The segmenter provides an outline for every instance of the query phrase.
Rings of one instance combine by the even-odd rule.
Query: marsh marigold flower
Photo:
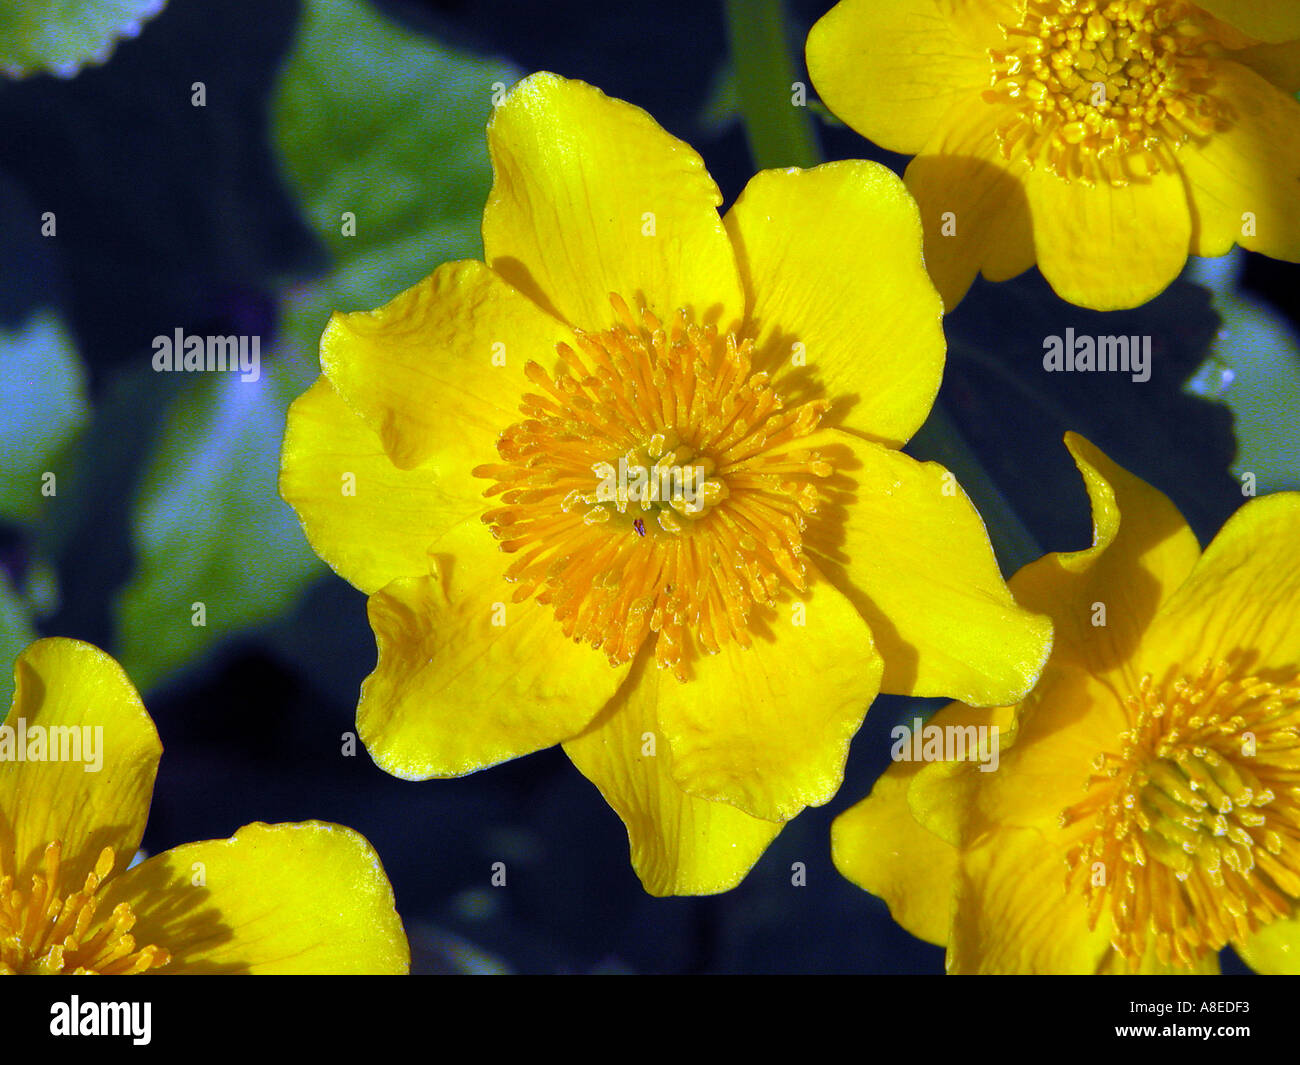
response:
[[[945,471],[896,451],[926,417],[939,383],[944,353],[940,302],[922,267],[919,217],[900,180],[866,162],[759,174],[723,219],[720,195],[698,156],[637,109],[582,83],[540,73],[521,82],[495,110],[487,135],[496,178],[482,220],[486,262],[451,262],[377,311],[334,316],[321,341],[322,378],[290,409],[280,484],[318,553],[367,594],[379,661],[360,691],[358,731],[380,767],[410,780],[459,775],[559,743],[626,822],[636,869],[652,893],[716,892],[736,884],[787,820],[837,791],[849,742],[882,681],[888,690],[962,692],[985,705],[1031,687],[1050,643],[1050,623],[1017,607],[1004,586],[979,517]]]
[[[1037,263],[1059,296],[1077,304],[1102,310],[1136,306],[1159,294],[1180,272],[1188,255],[1223,255],[1235,244],[1280,259],[1300,262],[1300,110],[1300,5],[1293,0],[919,0],[842,0],[813,29],[806,44],[809,74],[833,113],[884,148],[915,156],[905,178],[922,209],[927,263],[949,309],[960,301],[979,271],[994,282],[1011,278]]]
[[[230,838],[182,845],[128,868],[143,834],[162,748],[153,724],[121,667],[103,651],[72,639],[44,639],[27,648],[15,663],[15,698],[0,733],[0,974],[405,973],[409,963],[408,945],[383,868],[367,841],[351,829],[321,822],[246,825]]]
[[[998,768],[985,774],[975,762],[895,763],[866,799],[836,820],[833,830],[834,859],[844,875],[886,899],[896,920],[919,937],[946,944],[952,972],[1084,973],[1136,971],[1217,972],[1217,952],[1230,943],[1256,970],[1300,971],[1300,624],[1300,493],[1280,493],[1248,501],[1204,550],[1170,501],[1073,434],[1066,439],[1086,482],[1093,510],[1094,545],[1079,552],[1051,554],[1017,572],[1010,584],[1019,601],[1054,618],[1056,642],[1037,689],[1017,706],[986,711],[952,703],[932,720],[938,726],[996,725],[1004,730]]]

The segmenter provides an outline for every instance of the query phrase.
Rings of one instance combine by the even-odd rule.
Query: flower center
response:
[[[695,456],[693,449],[680,441],[675,431],[656,433],[643,445],[633,447],[614,464],[606,461],[594,463],[591,469],[598,481],[594,491],[584,492],[575,488],[561,505],[569,507],[582,505],[596,508],[586,512],[594,522],[605,522],[616,514],[626,515],[639,535],[646,536],[645,519],[650,515],[665,533],[676,535],[686,532],[684,521],[695,521],[726,495],[726,481],[709,475],[715,471],[715,464],[707,455]]]
[[[1209,94],[1212,85],[1208,57],[1213,38],[1199,10],[1180,0],[1026,0],[1024,20],[1016,27],[1003,26],[1007,47],[989,50],[993,63],[992,87],[983,94],[988,103],[1010,103],[1015,113],[998,131],[1003,156],[1009,160],[1017,153],[1032,168],[1039,164],[1063,179],[1123,186],[1174,166],[1173,153],[1191,138],[1202,138],[1216,130],[1224,116],[1221,103]]]
[[[1207,664],[1195,678],[1180,677],[1162,694],[1147,675],[1125,704],[1132,727],[1121,736],[1122,752],[1098,755],[1084,801],[1061,813],[1063,826],[1092,819],[1091,837],[1068,856],[1068,884],[1084,883],[1093,928],[1104,911],[1114,922],[1113,946],[1130,962],[1138,962],[1152,946],[1161,963],[1191,967],[1198,958],[1289,914],[1300,895],[1300,705],[1300,676],[1283,686],[1251,676],[1233,677],[1226,663]]]
[[[136,919],[128,903],[119,904],[107,918],[96,918],[99,889],[114,867],[114,851],[105,847],[80,891],[61,897],[60,870],[62,843],[56,839],[45,848],[41,872],[34,875],[29,893],[16,889],[12,875],[0,879],[0,974],[95,974],[116,975],[137,974],[166,965],[170,960],[169,952],[153,945],[138,950],[130,933]]]
[[[782,584],[805,590],[802,533],[819,500],[818,479],[831,476],[831,464],[800,440],[813,432],[829,403],[815,400],[787,410],[766,373],[752,371],[752,341],[695,324],[683,310],[669,332],[647,309],[635,317],[621,298],[611,297],[621,324],[600,333],[574,332],[580,352],[563,343],[557,345],[559,366],[553,377],[534,361],[525,370],[543,394],[525,394],[519,408],[526,418],[504,430],[497,445],[502,463],[477,467],[474,474],[497,482],[484,495],[500,495],[503,505],[482,515],[505,552],[518,555],[505,576],[520,585],[512,598],[551,604],[566,636],[601,649],[615,665],[626,663],[653,632],[656,663],[685,680],[684,654],[693,641],[710,654],[729,642],[750,646],[749,624],[756,606],[771,607]]]

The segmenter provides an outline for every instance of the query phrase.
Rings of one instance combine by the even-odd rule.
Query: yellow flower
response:
[[[842,0],[810,31],[806,55],[813,82],[832,112],[887,149],[914,155],[905,177],[922,210],[927,264],[949,310],[962,299],[979,270],[991,281],[1007,280],[1037,264],[1058,294],[1073,303],[1102,310],[1136,306],[1160,293],[1180,273],[1188,255],[1221,256],[1235,244],[1276,258],[1300,262],[1300,105],[1292,94],[1300,89],[1300,5],[1293,0],[974,0]]]
[[[408,945],[383,868],[367,841],[351,829],[319,822],[245,825],[232,838],[178,846],[128,869],[144,832],[161,746],[154,726],[120,665],[96,647],[69,639],[44,639],[26,648],[15,664],[16,689],[11,710],[0,730],[0,974],[265,973],[405,973],[409,963]]]
[[[1031,688],[1051,643],[1049,622],[1019,609],[1004,586],[979,518],[946,471],[897,452],[926,417],[939,383],[944,351],[939,300],[923,270],[919,217],[901,182],[882,167],[860,162],[759,174],[723,219],[720,195],[698,156],[640,110],[584,84],[541,73],[521,82],[496,109],[487,134],[496,177],[482,221],[486,262],[452,262],[375,312],[335,315],[321,340],[322,377],[290,410],[280,483],[319,555],[368,595],[379,661],[360,691],[358,731],[379,766],[404,779],[457,776],[559,743],[626,822],[636,871],[653,894],[716,892],[738,883],[787,820],[837,791],[850,740],[882,681],[888,690],[954,694],[987,704]]]
[[[996,771],[984,772],[973,762],[895,762],[867,798],[836,820],[833,830],[834,861],[847,877],[887,901],[896,920],[919,937],[947,945],[948,970],[957,972],[1080,973],[1134,971],[1218,971],[1216,952],[1229,943],[1259,971],[1300,971],[1300,624],[1300,493],[1280,493],[1250,501],[1229,520],[1205,552],[1170,501],[1075,435],[1066,439],[1086,482],[1093,509],[1094,546],[1079,552],[1050,554],[1020,571],[1009,582],[1019,601],[1054,618],[1056,642],[1037,689],[1019,706],[988,711],[952,703],[930,722],[936,727],[996,726],[1011,730],[1012,746],[1002,743]]]

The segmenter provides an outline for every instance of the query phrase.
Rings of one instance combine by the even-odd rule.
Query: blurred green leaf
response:
[[[222,637],[273,618],[289,607],[311,579],[326,572],[304,539],[296,517],[277,495],[279,451],[288,403],[311,382],[315,369],[287,360],[263,360],[261,380],[245,381],[235,374],[205,376],[170,406],[132,510],[132,537],[139,567],[117,601],[118,657],[142,691],[162,681]]]
[[[715,72],[707,97],[698,115],[698,122],[703,129],[715,136],[723,134],[742,119],[740,99],[734,64],[728,59],[721,64]]]
[[[309,581],[327,572],[304,540],[295,515],[277,494],[279,452],[288,404],[315,378],[317,341],[332,309],[374,308],[432,271],[443,260],[480,254],[479,221],[491,180],[484,133],[495,92],[518,78],[513,68],[464,56],[384,20],[365,4],[348,0],[306,0],[294,47],[282,70],[272,104],[273,140],[290,185],[309,223],[331,255],[334,271],[317,283],[297,287],[283,296],[280,353],[263,361],[263,380],[243,383],[234,375],[200,380],[169,408],[132,510],[132,539],[139,567],[116,602],[119,657],[142,690],[167,679],[220,638],[278,616],[294,602]],[[355,236],[344,236],[344,211],[355,219]],[[197,604],[203,604],[206,625],[196,625]]]
[[[1206,360],[1186,385],[1188,393],[1225,404],[1232,412],[1238,452],[1230,469],[1238,478],[1253,473],[1258,492],[1300,488],[1300,346],[1293,331],[1281,316],[1260,303],[1221,291],[1214,296],[1214,306],[1223,321]]]
[[[480,220],[492,179],[484,134],[495,95],[516,81],[520,73],[506,63],[477,59],[395,25],[358,0],[306,0],[295,46],[284,68],[272,107],[274,143],[311,226],[335,260],[337,272],[328,282],[335,305],[345,310],[374,308],[424,277],[444,260],[481,256]]]
[[[8,711],[13,693],[13,664],[19,653],[37,638],[29,607],[15,592],[4,575],[0,573],[0,720]]]
[[[119,41],[138,35],[144,23],[162,11],[167,0],[23,0],[19,3],[7,2],[0,6],[0,69],[10,76],[20,77],[39,72],[48,72],[63,77],[73,77],[84,65],[106,62]]]
[[[52,460],[88,419],[84,376],[79,358],[60,320],[43,311],[31,318],[19,333],[0,333],[0,359],[6,370],[0,377],[0,455],[4,456],[0,472],[0,518],[26,523],[38,517],[43,506],[41,475],[50,470]]]

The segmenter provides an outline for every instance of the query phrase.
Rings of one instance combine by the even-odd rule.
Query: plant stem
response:
[[[753,162],[758,169],[796,166],[805,168],[817,165],[821,160],[813,118],[808,108],[794,103],[795,68],[789,53],[782,0],[726,0],[727,28],[738,93]]]

